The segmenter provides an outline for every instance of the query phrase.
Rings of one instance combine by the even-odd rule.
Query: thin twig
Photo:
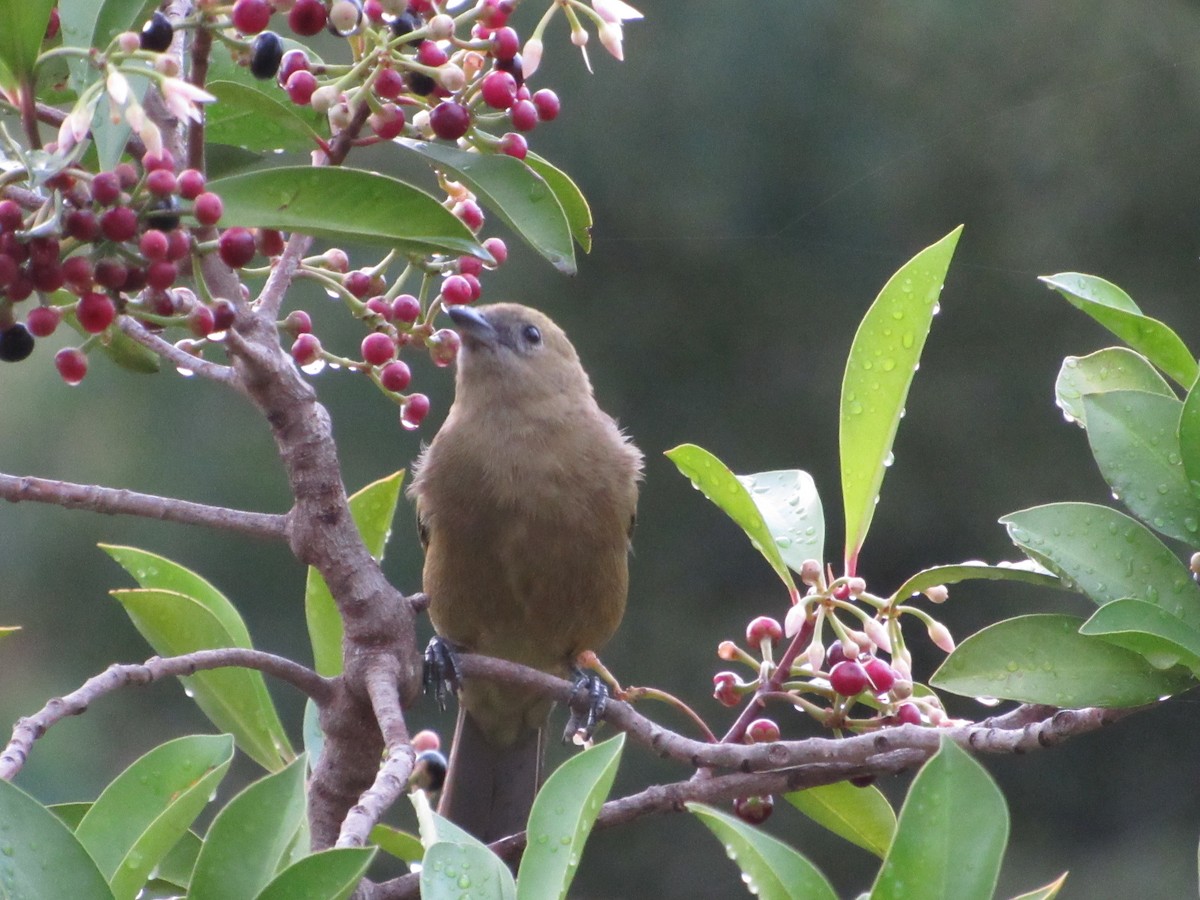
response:
[[[149,331],[140,323],[129,316],[121,316],[118,321],[122,331],[134,340],[169,362],[177,368],[186,370],[204,378],[242,390],[235,372],[232,368],[208,361],[188,353]]]
[[[272,320],[278,319],[284,297],[291,285],[302,259],[314,240],[309,236],[294,232],[290,235],[283,253],[273,266],[270,274],[257,300],[257,306],[260,314]]]
[[[0,755],[0,779],[11,780],[22,768],[35,742],[51,727],[66,717],[81,714],[97,699],[128,685],[144,685],[171,677],[192,675],[199,671],[230,667],[255,669],[289,683],[319,704],[325,704],[333,695],[333,682],[289,659],[261,651],[241,648],[218,648],[167,658],[154,657],[141,664],[113,664],[69,694],[49,701],[34,715],[18,719],[8,744]]]

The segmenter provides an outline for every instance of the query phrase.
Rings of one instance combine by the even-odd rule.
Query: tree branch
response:
[[[242,391],[241,386],[234,370],[229,367],[208,361],[186,352],[151,332],[130,316],[123,315],[118,318],[119,326],[123,332],[137,342],[180,369],[185,369],[207,379],[221,383]]]
[[[69,694],[49,701],[34,715],[18,719],[8,744],[0,755],[0,779],[11,780],[22,768],[35,742],[51,727],[66,717],[82,714],[96,699],[129,685],[144,685],[170,677],[192,675],[199,671],[228,667],[255,669],[289,683],[321,705],[328,703],[334,694],[334,682],[289,659],[261,651],[241,648],[219,648],[166,658],[154,657],[141,664],[113,664]]]
[[[130,515],[237,532],[260,538],[287,539],[288,519],[283,515],[242,511],[120,489],[25,476],[17,476],[0,473],[0,498],[14,503],[29,501],[51,504],[111,515]]]

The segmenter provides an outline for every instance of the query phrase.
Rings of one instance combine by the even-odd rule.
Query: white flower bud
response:
[[[944,585],[935,585],[928,588],[923,592],[930,601],[936,604],[944,603],[948,598],[948,588]]]
[[[540,65],[543,53],[543,42],[536,38],[531,38],[525,44],[522,51],[523,74],[527,78],[534,74]]]
[[[936,645],[947,653],[951,653],[955,648],[955,643],[949,630],[941,622],[933,621],[928,628],[928,632],[931,639]]]

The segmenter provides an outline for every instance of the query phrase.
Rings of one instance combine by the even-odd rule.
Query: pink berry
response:
[[[891,689],[896,679],[896,673],[887,663],[876,657],[872,657],[863,664],[875,693],[885,693]]]
[[[203,192],[206,184],[205,176],[196,169],[186,169],[178,175],[179,194],[185,199],[193,200]]]
[[[231,11],[231,20],[234,27],[244,35],[254,35],[264,30],[268,25],[273,10],[267,0],[236,0]]]
[[[198,338],[204,338],[215,331],[215,318],[211,308],[203,304],[197,303],[188,314],[187,325],[192,334]]]
[[[364,338],[361,345],[361,350],[363,361],[372,366],[382,366],[394,359],[396,352],[395,341],[388,335],[381,332],[373,332]]]
[[[168,243],[166,258],[172,261],[176,262],[189,255],[191,248],[189,236],[186,232],[177,228],[167,233]]]
[[[740,702],[741,696],[737,689],[738,681],[737,677],[733,672],[723,671],[713,676],[714,696],[719,702],[728,707],[736,706]]]
[[[470,301],[473,302],[480,298],[482,291],[482,286],[478,277],[471,274],[465,274],[461,276],[468,282],[470,289]]]
[[[36,337],[47,337],[54,333],[61,320],[61,312],[57,307],[49,306],[39,306],[30,310],[26,317],[26,326],[29,332]]]
[[[308,313],[302,310],[295,310],[288,315],[284,321],[283,326],[285,332],[294,337],[312,332],[312,325],[311,318]]]
[[[285,88],[289,98],[294,104],[301,106],[307,106],[311,103],[312,97],[318,86],[315,76],[307,70],[299,70],[291,74],[286,81]]]
[[[401,407],[401,424],[407,429],[412,430],[417,428],[428,414],[431,405],[428,397],[420,393],[414,393],[408,397]]]
[[[91,210],[74,210],[67,214],[64,223],[64,229],[67,235],[85,243],[90,243],[98,237],[101,229],[97,218]]]
[[[549,89],[540,89],[532,95],[532,101],[535,107],[538,117],[542,121],[550,121],[556,118],[560,111],[560,102],[556,93]]]
[[[118,174],[114,172],[100,172],[92,179],[91,194],[94,202],[102,206],[108,206],[116,202],[120,196],[122,185]]]
[[[203,192],[194,199],[193,214],[201,225],[210,226],[215,225],[219,220],[223,212],[223,203],[217,194],[209,192]]]
[[[256,243],[259,253],[266,257],[273,257],[281,255],[286,247],[283,235],[280,231],[273,229],[257,229],[256,234]]]
[[[366,310],[370,313],[375,315],[386,321],[392,320],[392,309],[389,301],[384,296],[376,296],[369,299],[366,303]]]
[[[532,131],[538,123],[538,117],[536,108],[531,100],[517,100],[508,111],[513,127],[520,131]]]
[[[95,292],[89,292],[79,299],[76,305],[76,316],[80,326],[89,333],[96,334],[105,331],[115,318],[116,312],[113,302],[107,295]]]
[[[161,290],[165,290],[173,285],[179,275],[177,265],[173,262],[164,259],[152,262],[146,269],[146,282],[149,287]]]
[[[395,104],[387,103],[369,117],[368,123],[375,135],[382,140],[391,140],[397,137],[403,132],[405,121],[403,110]]]
[[[276,77],[281,85],[285,85],[292,74],[297,71],[310,69],[310,61],[305,51],[300,49],[294,49],[286,51],[281,58],[280,67]]]
[[[152,229],[143,233],[139,241],[139,250],[144,257],[150,261],[165,259],[169,248],[169,240],[166,234],[156,229]]]
[[[773,720],[766,718],[761,718],[753,721],[746,727],[746,742],[751,743],[768,743],[780,740],[781,733],[778,725]]]
[[[442,66],[448,61],[448,55],[445,50],[434,41],[428,40],[422,42],[418,48],[417,55],[417,60],[423,65],[435,68]]]
[[[856,661],[844,660],[833,667],[830,673],[830,684],[834,691],[841,696],[850,697],[858,695],[867,688],[870,682],[865,667]]]
[[[520,160],[524,160],[528,154],[528,143],[523,135],[513,132],[507,132],[500,138],[499,147],[500,152]]]
[[[451,275],[442,282],[441,294],[447,305],[462,305],[471,302],[471,286],[464,277],[457,275]]]
[[[734,810],[736,815],[744,821],[753,825],[761,824],[773,813],[773,797],[768,796],[756,796],[745,798],[739,798],[734,801]]]
[[[469,110],[463,105],[450,101],[443,101],[430,112],[430,125],[436,136],[446,140],[456,140],[466,134],[470,126],[471,119]]]
[[[448,329],[441,329],[427,339],[427,346],[431,357],[436,366],[443,367],[448,366],[456,360],[461,344],[461,339],[456,331]]]
[[[178,190],[178,182],[174,173],[166,169],[155,169],[147,174],[146,185],[151,194],[162,197],[173,195]]]
[[[904,703],[899,706],[896,711],[896,719],[901,724],[921,724],[921,715],[917,705],[910,703]]]
[[[512,27],[505,26],[496,29],[492,35],[491,55],[498,60],[510,60],[516,55],[520,48],[520,39],[516,31]]]
[[[420,316],[421,310],[420,304],[416,297],[410,294],[401,294],[392,301],[392,315],[395,320],[405,323],[412,323]]]
[[[399,393],[405,390],[411,382],[411,372],[407,364],[400,360],[396,360],[385,365],[379,374],[380,382],[384,389],[394,393]]]
[[[371,285],[371,275],[367,272],[363,270],[357,270],[347,274],[343,279],[343,286],[355,297],[360,299],[366,295],[370,289]]]
[[[174,171],[174,160],[173,156],[169,150],[163,149],[161,154],[146,153],[143,155],[142,162],[143,169],[148,173],[155,170],[164,169],[170,171]]]
[[[288,15],[288,24],[292,31],[302,36],[313,36],[319,33],[326,25],[328,14],[325,4],[319,0],[297,0]]]
[[[483,242],[483,246],[491,255],[495,261],[497,267],[501,265],[506,261],[508,253],[506,243],[500,238],[494,237],[488,239]]]
[[[322,348],[318,339],[312,333],[304,333],[297,337],[291,348],[291,354],[296,363],[301,366],[306,366],[316,361],[320,356]]]
[[[65,260],[62,268],[65,281],[74,292],[81,294],[91,288],[94,282],[94,268],[90,258],[83,256],[73,256]]]
[[[383,68],[377,75],[374,84],[374,89],[377,96],[386,100],[394,100],[404,92],[405,86],[402,75],[392,68]],[[426,42],[423,47],[431,42]]]
[[[516,6],[511,0],[485,0],[481,6],[478,22],[487,29],[502,28]]]
[[[484,225],[484,215],[482,210],[474,200],[467,200],[456,203],[452,211],[471,231],[477,231]]]
[[[517,86],[515,78],[509,73],[501,70],[493,70],[484,77],[480,83],[480,95],[486,104],[494,109],[501,110],[509,109],[516,101],[516,94]]]
[[[778,621],[770,617],[760,615],[748,623],[746,631],[746,642],[752,648],[758,648],[764,640],[769,640],[772,644],[780,640],[783,636],[782,627]]]
[[[222,233],[218,241],[218,253],[223,262],[231,268],[236,269],[243,267],[252,260],[256,252],[254,236],[249,229],[240,227],[229,228]]]
[[[428,750],[438,750],[440,746],[440,740],[436,732],[426,729],[414,734],[411,740],[412,747],[418,754]]]
[[[129,240],[136,235],[138,228],[137,214],[130,207],[114,207],[103,214],[100,219],[100,228],[105,238],[112,242],[119,243]]]
[[[366,0],[363,6],[364,14],[370,22],[377,25],[384,22],[385,15],[385,11],[380,0]]]
[[[49,263],[30,263],[29,277],[35,289],[47,293],[51,293],[62,287],[66,283],[61,264],[55,260]]]
[[[61,378],[69,385],[78,385],[86,375],[88,364],[86,355],[77,348],[64,348],[59,350],[54,359],[54,364]]]

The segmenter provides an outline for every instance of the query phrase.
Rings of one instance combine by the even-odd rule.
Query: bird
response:
[[[408,493],[417,506],[418,526],[425,553],[423,584],[436,634],[457,650],[505,659],[562,677],[575,673],[575,660],[584,650],[599,650],[616,632],[626,606],[629,554],[643,464],[642,453],[598,405],[589,379],[565,333],[546,314],[514,302],[476,306],[449,306],[447,310],[460,335],[453,402],[443,425],[417,459]],[[468,678],[460,685],[458,717],[439,812],[484,842],[523,830],[540,782],[550,701],[514,686]]]

